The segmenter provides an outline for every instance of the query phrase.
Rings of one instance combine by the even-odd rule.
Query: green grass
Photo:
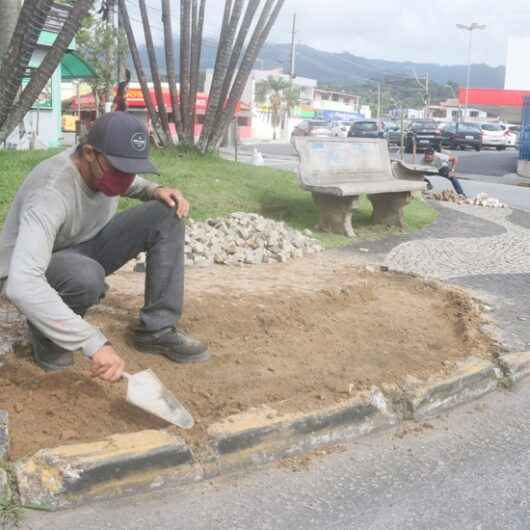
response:
[[[191,218],[198,220],[225,215],[236,211],[257,212],[268,217],[284,220],[290,225],[300,229],[312,229],[318,223],[318,213],[309,193],[300,188],[293,173],[262,167],[255,167],[223,160],[213,155],[205,157],[176,150],[154,151],[153,158],[163,174],[156,180],[165,185],[179,187],[191,203]],[[58,151],[42,151],[24,152],[0,151],[0,219],[2,223],[16,191],[24,177],[34,165]],[[370,224],[371,204],[364,197],[353,217],[354,230],[361,239],[378,239],[401,231]],[[405,209],[405,220],[408,232],[417,230],[432,223],[437,217],[436,212],[422,201],[415,198]],[[337,235],[315,233],[326,248],[347,245],[351,239]],[[121,210],[135,204],[133,200],[123,199],[120,204]]]

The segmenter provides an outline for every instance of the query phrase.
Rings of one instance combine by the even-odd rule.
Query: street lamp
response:
[[[472,44],[472,35],[474,30],[484,30],[488,26],[474,22],[468,26],[461,24],[456,24],[457,29],[467,30],[469,33],[468,58],[467,69],[466,90],[465,101],[465,106],[464,115],[467,119],[469,91],[470,81],[471,56]]]

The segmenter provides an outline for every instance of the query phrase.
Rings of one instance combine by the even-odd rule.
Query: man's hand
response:
[[[118,356],[113,347],[109,345],[105,345],[92,355],[91,377],[97,377],[105,381],[113,383],[119,381],[122,377],[126,363]]]
[[[171,208],[176,208],[176,213],[179,218],[187,217],[190,207],[188,202],[179,190],[173,188],[159,187],[153,193],[153,198],[161,202]]]

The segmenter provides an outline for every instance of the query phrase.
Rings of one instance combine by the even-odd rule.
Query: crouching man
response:
[[[465,193],[460,183],[456,177],[456,170],[458,165],[458,161],[457,157],[451,154],[434,152],[433,148],[428,148],[424,154],[423,163],[437,169],[439,175],[449,180],[451,183],[455,192],[459,195],[465,197]],[[427,185],[431,190],[432,188],[430,181],[426,178]]]
[[[182,309],[184,281],[184,220],[190,205],[178,190],[159,186],[137,175],[158,172],[149,159],[148,134],[138,120],[125,112],[112,112],[96,121],[85,142],[72,151],[66,151],[41,163],[27,176],[15,197],[0,236],[0,272],[6,296],[28,319],[34,361],[46,371],[59,371],[73,365],[73,351],[80,350],[91,360],[91,374],[112,383],[122,378],[124,362],[101,331],[82,319],[87,310],[102,299],[106,289],[105,278],[141,252],[147,252],[145,300],[133,338],[136,348],[144,352],[164,355],[173,361],[183,363],[205,361],[209,355],[205,345],[187,336],[176,328]],[[135,208],[116,214],[120,195],[145,201]]]

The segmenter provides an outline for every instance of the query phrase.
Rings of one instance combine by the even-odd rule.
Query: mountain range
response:
[[[466,81],[466,65],[444,65],[429,63],[400,62],[363,58],[347,52],[333,53],[320,50],[304,45],[298,45],[296,56],[296,75],[315,79],[322,85],[342,87],[349,87],[383,80],[390,81],[394,78],[421,76],[429,75],[430,80],[442,86],[450,82],[463,87]],[[287,72],[290,62],[290,45],[270,43],[264,47],[255,67],[263,69],[282,68]],[[485,88],[502,88],[504,84],[505,66],[494,67],[484,64],[472,64],[471,86]],[[215,60],[217,43],[212,39],[204,39],[201,69],[213,68]],[[163,47],[156,49],[160,67],[163,72],[164,56]],[[145,47],[140,46],[140,52],[145,64],[148,64]],[[178,39],[174,45],[178,51]]]

